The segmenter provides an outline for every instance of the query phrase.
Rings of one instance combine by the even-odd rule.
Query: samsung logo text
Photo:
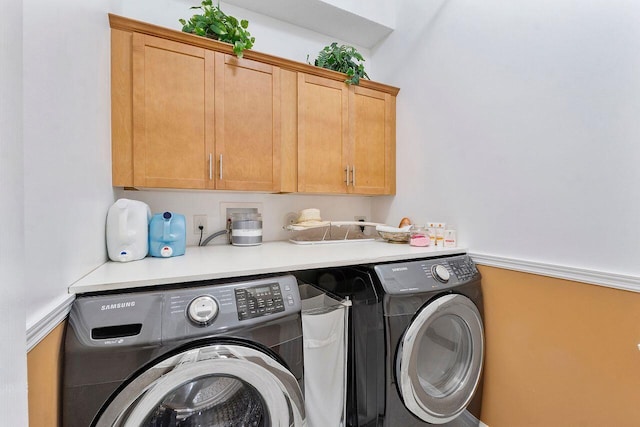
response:
[[[101,307],[101,311],[105,311],[109,310],[120,309],[126,308],[135,307],[135,301],[129,301],[131,302],[127,302],[119,303],[102,305]]]

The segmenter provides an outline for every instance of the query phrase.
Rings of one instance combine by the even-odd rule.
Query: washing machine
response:
[[[381,293],[385,347],[385,397],[383,426],[406,427],[433,425],[456,426],[479,426],[482,397],[482,377],[484,350],[483,304],[480,275],[471,259],[466,254],[439,258],[381,264],[368,267],[376,287]]]
[[[296,280],[291,274],[270,277],[182,284],[141,291],[79,295],[72,306],[64,342],[63,407],[63,427],[111,426],[302,426],[306,425],[303,396],[303,349],[300,299]]]

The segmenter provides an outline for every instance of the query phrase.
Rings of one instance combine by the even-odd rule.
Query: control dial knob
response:
[[[188,319],[198,326],[206,326],[212,323],[219,311],[218,304],[213,297],[206,295],[202,295],[192,300],[187,308],[187,315]]]
[[[439,264],[432,266],[431,271],[434,278],[440,282],[445,283],[450,279],[450,274],[448,270],[443,265]]]

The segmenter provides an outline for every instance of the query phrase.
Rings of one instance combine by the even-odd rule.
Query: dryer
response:
[[[382,294],[382,309],[384,321],[385,361],[385,387],[384,426],[422,427],[428,425],[463,426],[479,426],[482,395],[482,373],[484,353],[483,304],[479,272],[470,258],[464,254],[440,258],[382,264],[368,267],[375,284]]]
[[[236,281],[214,281],[176,285],[143,291],[84,295],[79,295],[72,307],[67,327],[64,346],[63,400],[63,426],[221,426],[225,425],[270,426],[305,426],[305,416],[302,388],[303,374],[303,348],[299,293],[296,279],[291,274]]]

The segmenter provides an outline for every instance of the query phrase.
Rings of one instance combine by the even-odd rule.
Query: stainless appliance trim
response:
[[[484,341],[483,324],[480,313],[474,303],[468,298],[459,294],[450,294],[438,298],[423,307],[407,329],[399,348],[396,369],[399,389],[405,405],[410,411],[423,420],[430,423],[441,424],[451,421],[464,411],[473,397],[480,380],[483,365],[484,349]],[[428,329],[432,326],[434,321],[447,315],[454,316],[468,328],[468,335],[470,339],[468,353],[468,360],[463,362],[462,369],[457,372],[462,376],[456,383],[455,389],[440,396],[435,396],[425,390],[418,363],[429,363],[429,360],[418,360],[420,347]]]
[[[158,363],[134,380],[121,391],[106,409],[97,422],[96,427],[126,427],[142,425],[144,421],[153,410],[158,407],[167,395],[186,383],[208,376],[222,376],[236,378],[253,386],[264,400],[272,425],[276,426],[303,425],[304,413],[303,399],[295,377],[282,365],[262,352],[244,346],[219,344],[186,351]],[[199,359],[203,353],[208,356],[203,360]],[[293,413],[293,421],[288,418]],[[281,393],[273,392],[278,389]]]

